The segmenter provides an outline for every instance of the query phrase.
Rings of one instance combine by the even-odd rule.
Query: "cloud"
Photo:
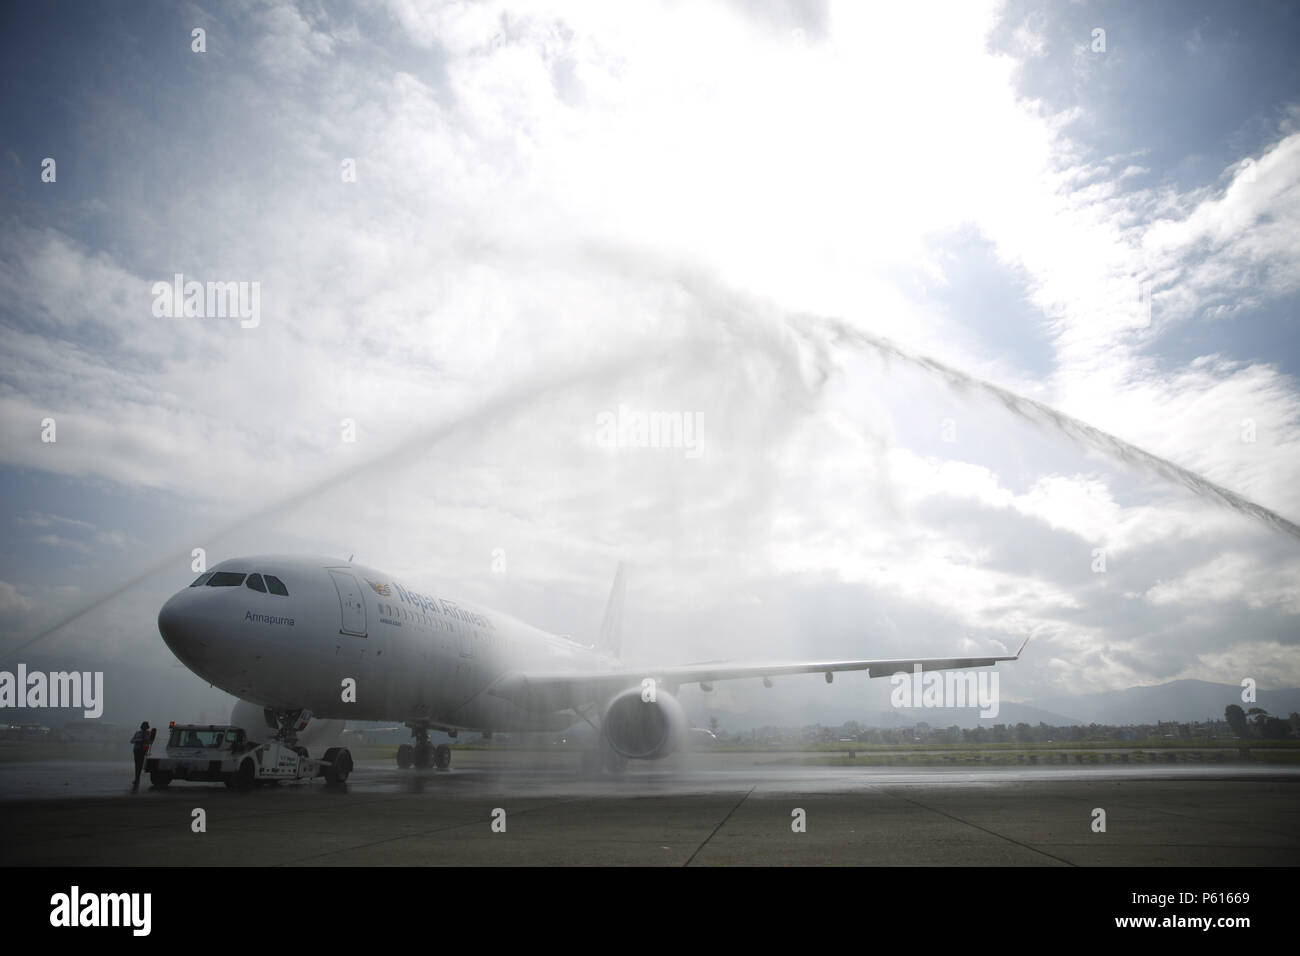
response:
[[[1156,605],[1175,604],[1198,606],[1239,602],[1256,609],[1274,607],[1292,615],[1300,614],[1300,559],[1294,559],[1282,566],[1262,566],[1255,556],[1238,552],[1230,552],[1219,555],[1172,580],[1159,582],[1145,593],[1146,600]]]
[[[25,613],[31,610],[33,604],[12,583],[5,581],[0,581],[0,610],[7,614]]]

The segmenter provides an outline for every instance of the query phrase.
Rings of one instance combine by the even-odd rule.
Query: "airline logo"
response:
[[[391,589],[389,585],[385,583],[377,583],[366,579],[371,588],[379,595],[385,597],[391,597]]]

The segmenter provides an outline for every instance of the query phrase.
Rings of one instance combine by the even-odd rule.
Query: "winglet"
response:
[[[1016,654],[1014,658],[1018,660],[1021,654],[1029,642],[1032,636],[1027,636],[1022,643]]]

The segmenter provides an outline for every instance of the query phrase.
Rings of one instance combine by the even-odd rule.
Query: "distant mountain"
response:
[[[1289,713],[1300,710],[1300,689],[1259,690],[1255,704],[1241,702],[1241,686],[1193,680],[1180,680],[1158,685],[1137,687],[1115,691],[1033,700],[1034,707],[1074,716],[1078,722],[1108,724],[1149,724],[1161,721],[1192,722],[1223,718],[1225,708],[1234,702],[1247,710],[1255,706],[1261,707],[1271,715],[1286,718]]]

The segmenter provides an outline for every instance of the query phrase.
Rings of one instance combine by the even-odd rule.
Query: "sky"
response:
[[[617,562],[629,567],[623,656],[637,663],[1004,653],[1032,638],[1023,660],[1002,668],[1002,695],[1026,701],[1188,679],[1300,687],[1300,540],[1124,456],[1016,411],[973,380],[1034,400],[1294,521],[1300,520],[1300,68],[1294,55],[1300,10],[1288,3],[427,3],[344,3],[8,4],[0,13],[0,490],[0,647],[14,648],[83,607],[91,610],[12,659],[105,671],[112,719],[191,719],[229,704],[175,661],[156,634],[157,607],[192,578],[191,555],[306,552],[356,560],[584,640],[594,638]],[[888,709],[886,681],[779,681],[779,692],[738,683],[687,700],[722,723]],[[159,312],[155,284],[184,280],[257,284],[258,321]],[[679,414],[698,428],[698,447],[652,448],[603,436],[598,423],[619,411]]]

